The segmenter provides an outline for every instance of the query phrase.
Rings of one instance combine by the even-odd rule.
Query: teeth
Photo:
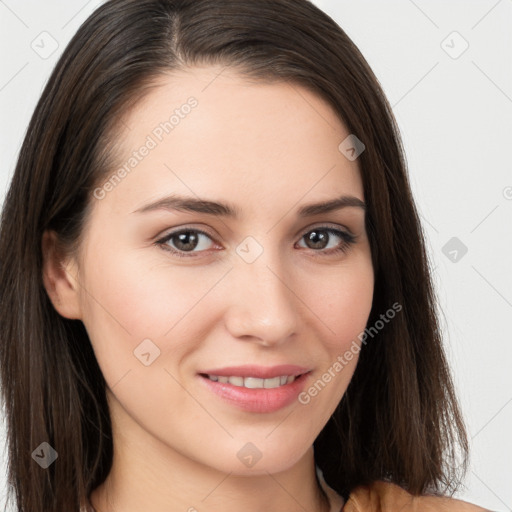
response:
[[[293,382],[296,378],[296,376],[277,376],[273,378],[261,379],[263,378],[248,377],[244,378],[240,376],[229,376],[231,377],[224,376],[208,375],[208,378],[213,381],[221,383],[229,383],[235,386],[244,387],[251,389],[256,389],[263,388],[270,389],[279,387]]]
[[[235,377],[230,377],[228,378],[228,382],[236,386],[243,386],[244,384],[244,379],[243,377],[233,376]]]
[[[244,381],[244,387],[252,389],[261,388],[265,387],[264,386],[264,381],[268,379],[255,378],[251,377],[247,377],[243,379]],[[232,379],[230,376],[230,383],[232,383],[231,379]]]
[[[280,386],[280,377],[278,376],[274,378],[264,379],[263,383],[263,387],[266,388],[275,388]]]

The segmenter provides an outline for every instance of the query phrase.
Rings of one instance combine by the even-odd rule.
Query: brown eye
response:
[[[330,235],[324,230],[315,230],[310,232],[306,235],[304,237],[309,248],[316,249],[324,249],[329,241]]]
[[[211,237],[206,233],[200,230],[194,229],[187,229],[174,232],[167,235],[162,239],[157,242],[166,249],[180,256],[194,256],[198,253],[208,249],[208,241],[212,242]],[[191,253],[191,255],[183,253]]]
[[[196,248],[198,244],[199,240],[198,234],[190,231],[186,231],[188,232],[184,232],[177,234],[173,235],[169,240],[173,240],[173,246],[180,250],[190,251]]]
[[[318,252],[327,249],[324,252],[328,254],[340,251],[346,251],[355,241],[356,237],[348,233],[329,227],[319,227],[305,233],[301,239],[305,240],[306,246],[308,248]]]

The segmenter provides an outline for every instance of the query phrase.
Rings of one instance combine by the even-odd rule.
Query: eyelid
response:
[[[354,233],[347,227],[339,224],[327,222],[324,223],[320,222],[316,222],[299,231],[297,235],[303,236],[307,233],[313,230],[318,229],[331,229],[343,232],[350,236],[356,237],[355,233]]]
[[[357,237],[350,229],[345,226],[341,226],[338,224],[326,222],[324,223],[320,222],[316,222],[300,230],[294,235],[295,237],[299,236],[301,237],[313,230],[322,228],[327,229],[335,229],[344,232],[350,236]],[[176,235],[189,230],[204,234],[216,242],[216,235],[214,235],[203,228],[196,227],[193,225],[186,225],[173,228],[173,230],[164,235],[157,235],[157,240],[167,239],[172,236]]]
[[[201,227],[197,227],[196,225],[192,224],[185,224],[185,225],[172,228],[170,227],[168,231],[164,231],[164,234],[160,234],[155,237],[155,239],[159,239],[166,238],[172,235],[176,235],[183,232],[190,231],[194,231],[205,235],[213,239],[215,239],[217,235],[213,234],[213,230],[209,230],[209,228],[206,228],[201,225]]]

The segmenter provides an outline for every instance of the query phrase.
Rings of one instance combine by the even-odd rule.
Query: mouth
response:
[[[237,408],[247,412],[262,413],[271,413],[298,402],[297,397],[305,387],[305,383],[312,371],[306,368],[288,365],[272,368],[254,367],[238,367],[238,371],[233,368],[227,368],[220,370],[213,370],[199,373],[200,382],[215,396],[219,397],[223,403]]]

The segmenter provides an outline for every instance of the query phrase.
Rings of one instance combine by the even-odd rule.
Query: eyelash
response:
[[[308,234],[314,231],[324,231],[332,235],[337,236],[343,240],[338,247],[327,250],[321,250],[310,249],[311,251],[323,253],[323,254],[328,256],[340,253],[346,253],[355,242],[357,238],[355,235],[327,226],[319,226],[304,232],[300,239],[301,240]],[[177,250],[170,247],[166,242],[179,235],[185,233],[193,232],[197,234],[201,234],[213,240],[211,236],[206,232],[196,228],[187,228],[178,230],[167,235],[163,238],[156,241],[156,245],[160,246],[164,250],[170,252],[180,258],[194,258],[204,251],[194,252],[189,252]]]

